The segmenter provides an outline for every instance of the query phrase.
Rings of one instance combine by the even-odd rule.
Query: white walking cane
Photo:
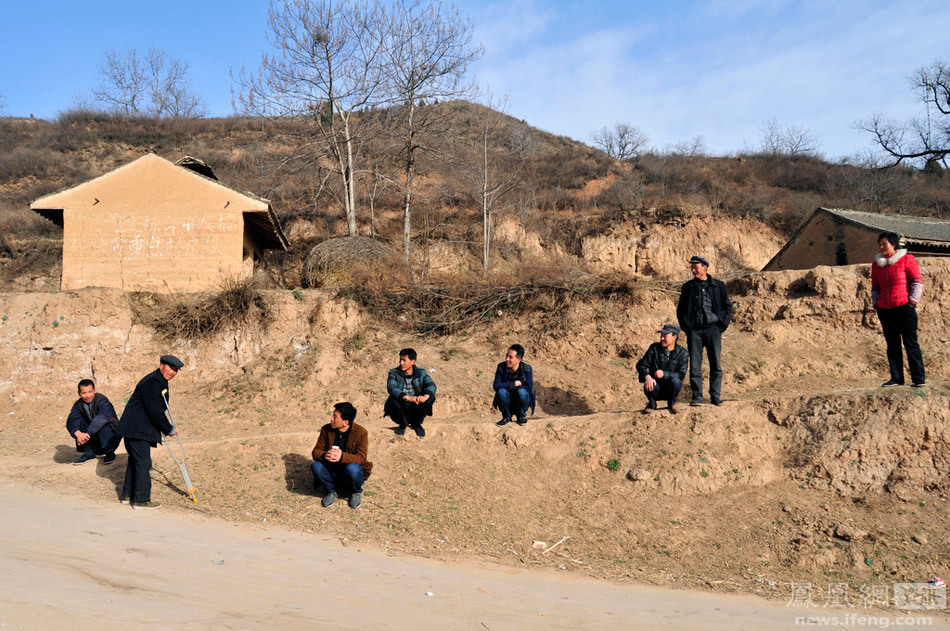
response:
[[[172,458],[179,467],[189,494],[193,502],[197,502],[194,485],[192,483],[186,467],[183,445],[181,440],[180,435],[176,434],[179,443],[180,451],[180,460],[176,457],[168,443],[167,436],[164,442]],[[162,397],[174,430],[177,430],[166,396],[168,389],[162,390]]]

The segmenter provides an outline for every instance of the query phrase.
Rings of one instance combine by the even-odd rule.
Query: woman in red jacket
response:
[[[917,387],[925,386],[925,374],[922,355],[917,338],[918,317],[915,308],[921,298],[923,290],[923,279],[915,258],[904,249],[899,249],[900,236],[892,232],[885,232],[878,236],[879,252],[872,267],[872,299],[880,320],[886,344],[891,379],[884,383],[884,387],[904,384],[902,341],[906,352],[913,385]]]

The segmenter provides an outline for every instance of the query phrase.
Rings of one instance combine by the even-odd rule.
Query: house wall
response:
[[[242,213],[226,213],[206,208],[190,208],[164,209],[159,213],[144,215],[128,209],[65,208],[62,290],[93,286],[118,288],[130,291],[189,292],[218,288],[224,278],[247,278],[253,270],[248,271],[242,259],[244,226]]]
[[[134,162],[77,187],[35,202],[34,207],[63,208],[64,229],[62,289],[67,290],[93,286],[118,288],[128,291],[189,292],[219,288],[225,279],[249,278],[253,270],[244,259],[245,231],[244,212],[261,212],[267,206],[151,154]]]
[[[808,269],[820,265],[836,265],[870,263],[878,250],[876,232],[836,222],[826,215],[818,214],[810,223],[794,240],[783,253],[765,267],[763,271],[772,271],[784,269]]]

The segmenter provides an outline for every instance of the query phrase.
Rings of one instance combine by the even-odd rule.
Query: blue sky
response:
[[[496,95],[507,95],[507,112],[547,131],[589,142],[592,131],[619,121],[639,126],[659,150],[701,135],[709,152],[724,155],[760,145],[762,126],[768,119],[809,129],[817,138],[822,152],[831,160],[870,147],[869,136],[853,128],[856,121],[878,112],[901,120],[921,113],[906,78],[917,68],[938,59],[950,60],[950,2],[925,0],[895,2],[846,0],[802,1],[710,0],[690,2],[585,2],[526,0],[493,3],[464,0],[456,3],[473,21],[476,41],[485,45],[485,56],[473,69],[476,80]],[[230,68],[256,67],[264,46],[267,6],[266,1],[215,0],[193,3],[35,0],[5,4],[0,24],[0,86],[8,115],[53,118],[94,86],[100,61],[105,51],[160,46],[188,63],[194,90],[205,100],[211,115],[231,114]]]

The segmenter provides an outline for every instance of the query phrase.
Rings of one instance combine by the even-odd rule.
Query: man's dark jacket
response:
[[[66,428],[70,435],[75,438],[76,431],[82,431],[91,435],[95,435],[107,424],[116,420],[116,414],[113,406],[107,397],[97,392],[90,405],[93,418],[88,418],[85,413],[81,397],[74,403],[67,417]]]
[[[680,328],[688,332],[703,325],[702,282],[695,278],[682,285],[680,297],[677,309],[677,316]],[[725,283],[708,275],[708,290],[711,300],[711,308],[720,321],[714,324],[723,332],[727,329],[733,314],[733,306],[726,292]]]
[[[118,434],[123,437],[148,441],[154,445],[162,441],[162,434],[171,434],[174,430],[171,424],[165,415],[166,405],[161,391],[168,389],[168,382],[157,369],[140,380],[127,404],[117,427]],[[169,399],[169,393],[165,392],[165,397]]]
[[[652,375],[658,370],[664,370],[664,378],[674,374],[678,375],[681,380],[685,379],[688,370],[689,356],[687,349],[676,344],[671,351],[667,351],[660,342],[652,343],[641,360],[636,364],[639,380],[643,384],[647,375]]]
[[[436,385],[425,369],[414,365],[411,379],[416,395],[428,394],[434,402],[436,393]],[[387,381],[387,390],[390,395],[397,399],[402,397],[404,390],[404,383],[401,369],[397,366],[389,371]]]
[[[493,383],[493,388],[496,392],[503,389],[511,391],[516,390],[515,381],[522,381],[522,387],[527,389],[530,395],[530,407],[533,415],[536,407],[536,400],[534,388],[533,373],[533,369],[528,363],[521,361],[517,370],[513,371],[507,367],[507,363],[503,361],[497,365]],[[498,408],[497,395],[493,402],[493,408]]]

